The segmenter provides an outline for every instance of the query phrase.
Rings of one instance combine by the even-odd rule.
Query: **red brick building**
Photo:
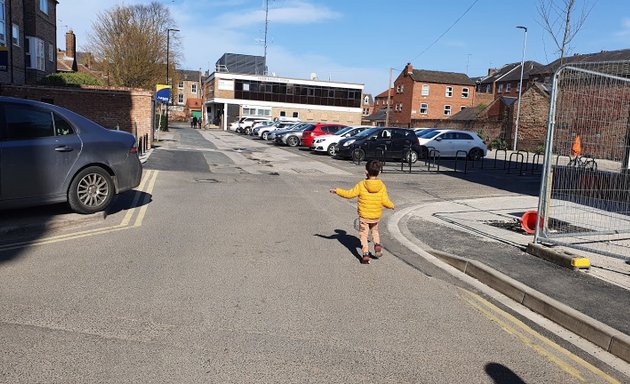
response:
[[[461,110],[475,105],[475,84],[466,74],[425,70],[415,70],[409,62],[395,81],[393,87],[390,117],[390,125],[402,127],[421,126],[423,120],[434,120],[447,119]]]
[[[10,1],[0,0],[0,84],[12,84],[16,85],[35,84],[42,78],[56,71],[56,0],[14,0]]]

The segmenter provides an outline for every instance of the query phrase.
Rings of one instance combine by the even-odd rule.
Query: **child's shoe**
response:
[[[375,244],[374,247],[374,252],[375,250],[374,257],[376,258],[380,258],[382,255],[382,248],[380,244]]]
[[[364,253],[361,259],[361,263],[364,264],[369,264],[370,262],[370,257],[369,253]]]

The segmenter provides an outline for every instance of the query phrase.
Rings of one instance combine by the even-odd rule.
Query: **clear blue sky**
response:
[[[372,1],[358,0],[269,0],[268,68],[279,76],[307,78],[315,72],[320,79],[364,83],[366,92],[376,94],[387,89],[389,68],[396,68],[394,78],[408,61],[416,68],[466,73],[471,77],[485,75],[489,68],[520,61],[523,47],[523,31],[514,27],[521,24],[528,27],[526,58],[545,64],[557,58],[556,47],[541,26],[536,7],[538,0],[453,0],[430,1],[408,0]],[[264,19],[264,0],[161,0],[170,9],[179,29],[184,53],[179,67],[186,69],[213,69],[215,61],[225,52],[263,55]],[[571,44],[570,53],[587,53],[630,48],[630,0],[577,0],[578,13],[584,3],[594,6],[585,24]],[[71,28],[77,35],[79,50],[84,46],[98,13],[118,5],[148,3],[144,0],[104,0],[100,1],[58,0],[58,46],[65,49],[64,33]],[[442,37],[432,45],[460,17],[459,21]]]

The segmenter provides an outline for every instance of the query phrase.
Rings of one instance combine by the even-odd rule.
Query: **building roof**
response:
[[[623,49],[625,50],[607,51],[601,51],[597,53],[583,54],[578,54],[571,56],[563,57],[563,64],[571,63],[600,62],[623,61],[627,61],[630,60],[630,49]],[[560,67],[560,58],[546,65],[541,67],[536,70],[531,72],[532,75],[549,74],[553,73]]]
[[[478,84],[491,84],[498,81],[516,81],[520,80],[520,62],[505,64],[503,67],[478,81]],[[525,61],[524,64],[523,78],[528,79],[530,74],[540,69],[543,65],[534,61]]]
[[[445,84],[472,85],[476,84],[465,74],[463,73],[446,72],[425,70],[421,70],[413,69],[413,71],[409,74],[412,79],[417,82],[423,82]]]
[[[201,72],[198,70],[184,70],[182,69],[177,71],[180,77],[181,81],[190,81],[199,82]]]
[[[362,118],[363,120],[370,121],[384,121],[386,120],[387,110],[386,108],[381,108],[376,111],[372,114],[368,116]]]
[[[375,96],[375,100],[377,98],[387,98],[388,96],[388,90],[386,90],[382,92]],[[391,95],[395,94],[394,93],[394,89],[392,86],[391,91],[392,89]]]
[[[487,107],[480,105],[475,107],[465,108],[452,116],[447,120],[464,121],[472,121],[476,120],[481,112]]]

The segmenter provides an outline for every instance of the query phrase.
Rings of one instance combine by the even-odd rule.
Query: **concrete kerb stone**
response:
[[[573,269],[586,268],[590,267],[590,263],[587,258],[572,255],[556,250],[544,246],[539,244],[529,243],[527,247],[527,253],[564,267]]]
[[[533,289],[497,271],[478,261],[468,259],[432,249],[426,246],[422,251],[499,292],[537,313],[549,319],[591,342],[610,353],[630,363],[630,337],[611,327]],[[419,207],[411,207],[395,213],[388,223],[388,230],[398,225],[401,219]]]

